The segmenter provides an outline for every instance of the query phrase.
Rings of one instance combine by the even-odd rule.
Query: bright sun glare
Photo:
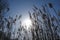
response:
[[[24,19],[22,23],[22,24],[24,27],[24,28],[28,30],[30,28],[31,28],[32,23],[30,19]]]

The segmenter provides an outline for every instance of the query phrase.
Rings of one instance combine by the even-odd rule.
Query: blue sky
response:
[[[6,16],[10,16],[9,15],[13,17],[13,16],[17,14],[18,15],[22,14],[23,16],[23,18],[27,18],[28,16],[28,11],[32,12],[33,5],[36,5],[39,9],[41,5],[49,2],[52,2],[54,6],[54,8],[58,10],[59,8],[60,10],[60,0],[7,0],[9,1],[9,5],[10,9],[8,13],[7,15],[6,13]]]
[[[10,5],[10,9],[9,14],[16,15],[17,14],[21,14],[26,16],[29,10],[30,11],[31,11],[33,7],[33,4],[37,4],[39,6],[40,3],[39,0],[35,1],[36,0],[9,0]]]

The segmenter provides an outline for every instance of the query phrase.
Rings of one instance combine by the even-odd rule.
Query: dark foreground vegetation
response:
[[[32,22],[32,27],[30,31],[31,31],[32,38],[25,37],[27,36],[27,35],[23,37],[22,38],[23,34],[21,34],[21,31],[24,31],[26,35],[27,33],[27,31],[22,27],[21,22],[20,20],[20,28],[18,28],[17,34],[19,34],[17,38],[11,38],[12,34],[15,34],[15,32],[12,33],[13,25],[15,25],[17,20],[21,19],[21,14],[19,17],[17,14],[15,18],[8,16],[10,17],[6,18],[4,16],[5,12],[8,12],[10,10],[9,6],[7,2],[2,2],[4,1],[0,0],[0,40],[56,40],[60,40],[60,30],[59,32],[60,28],[60,11],[56,11],[53,5],[51,4],[53,3],[49,3],[41,6],[43,8],[37,8],[34,4],[33,8],[34,6],[33,11],[35,12],[31,13],[29,11],[29,16]],[[55,12],[51,14],[49,11],[49,8],[53,10]],[[28,36],[30,36],[29,34]],[[55,14],[57,15],[54,15]],[[7,30],[7,31],[6,32],[6,30]],[[20,38],[21,39],[19,39],[19,38]]]

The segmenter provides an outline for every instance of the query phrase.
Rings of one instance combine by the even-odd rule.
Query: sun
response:
[[[22,26],[23,25],[25,29],[27,29],[31,28],[32,23],[30,19],[28,17],[26,20],[25,18],[22,22]]]

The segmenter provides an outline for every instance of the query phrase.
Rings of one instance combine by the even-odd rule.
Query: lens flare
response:
[[[27,29],[31,28],[32,23],[30,19],[26,19],[22,21],[22,25],[25,29],[29,30]]]

